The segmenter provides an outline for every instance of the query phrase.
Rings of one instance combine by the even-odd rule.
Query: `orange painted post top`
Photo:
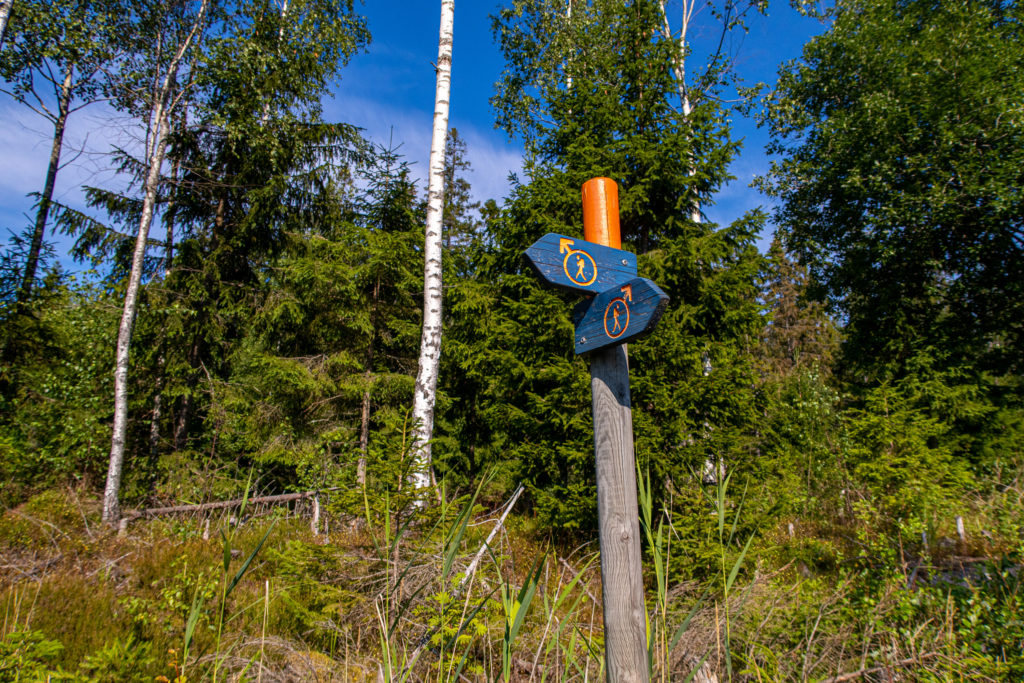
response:
[[[582,185],[584,236],[585,241],[599,244],[617,249],[621,248],[618,193],[616,182],[603,176],[589,180]]]

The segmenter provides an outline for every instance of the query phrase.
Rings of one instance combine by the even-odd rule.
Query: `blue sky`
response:
[[[328,104],[328,111],[365,129],[370,138],[385,144],[389,138],[402,143],[402,151],[421,171],[426,168],[434,93],[433,63],[436,59],[439,2],[407,2],[385,3],[368,1],[362,6],[374,37],[367,54],[357,56],[343,73],[335,100]],[[502,2],[456,0],[450,125],[455,126],[466,141],[473,170],[469,178],[478,199],[505,197],[508,189],[507,175],[520,169],[521,148],[493,127],[494,117],[488,101],[503,67],[502,55],[492,41],[490,15],[497,14]],[[798,57],[804,42],[824,29],[818,21],[802,17],[786,3],[776,3],[767,16],[755,15],[748,20],[748,32],[733,45],[739,73],[746,82],[773,82],[780,62]],[[750,119],[733,115],[733,136],[744,141],[744,150],[730,170],[737,179],[724,188],[706,212],[711,220],[725,224],[757,206],[768,206],[767,200],[748,186],[755,176],[766,172],[769,162],[763,150],[768,137]],[[711,17],[705,12],[697,18],[696,39],[717,37]],[[669,2],[669,12],[678,14],[679,5]]]
[[[355,56],[341,74],[333,98],[324,103],[326,117],[361,126],[370,139],[385,144],[391,139],[414,165],[414,174],[425,175],[432,119],[439,2],[418,0],[368,0],[356,7],[368,20],[373,39],[366,52]],[[508,174],[520,170],[521,148],[493,126],[494,117],[488,101],[503,67],[502,57],[491,39],[490,17],[503,3],[489,0],[456,0],[450,125],[458,128],[466,144],[473,169],[469,176],[476,198],[501,200],[508,192]],[[31,222],[32,202],[25,194],[41,189],[48,157],[50,133],[48,123],[0,96],[0,241],[7,242],[7,229],[21,230]],[[61,171],[56,192],[56,199],[81,207],[80,187],[83,183],[111,187],[120,182],[106,167],[110,144],[131,145],[132,131],[99,106],[74,116],[66,140],[65,160],[84,150]],[[820,23],[800,16],[785,3],[776,3],[767,16],[756,15],[748,20],[749,32],[734,43],[738,71],[746,82],[773,81],[780,61],[797,57],[806,39],[822,30]],[[727,223],[755,206],[767,206],[767,200],[748,187],[753,178],[768,169],[764,152],[765,136],[750,120],[733,115],[733,136],[744,141],[744,150],[730,170],[738,178],[723,189],[706,212],[713,222]],[[714,35],[710,15],[703,13],[693,34],[698,40]],[[679,7],[670,3],[670,12],[678,13]]]

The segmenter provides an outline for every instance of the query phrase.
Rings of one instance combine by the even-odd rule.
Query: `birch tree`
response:
[[[13,5],[13,0],[0,0],[0,50],[2,50],[6,29]]]
[[[767,6],[767,0],[746,0],[741,2],[726,0],[720,7],[712,0],[680,0],[679,28],[673,31],[666,0],[658,0],[662,21],[661,33],[665,40],[675,43],[676,47],[671,63],[677,86],[682,114],[687,118],[692,114],[694,103],[706,97],[713,96],[732,71],[734,56],[726,49],[728,33],[738,29],[743,30],[745,17],[753,10],[764,12]],[[701,10],[707,11],[719,24],[716,31],[717,39],[711,43],[711,49],[703,56],[704,66],[690,75],[690,83],[687,79],[687,59],[694,55],[694,47],[690,39],[691,31],[696,25]],[[701,222],[701,208],[699,202],[690,209],[690,218],[695,222]]]
[[[442,0],[436,79],[434,116],[429,166],[428,199],[425,234],[424,259],[424,296],[421,344],[412,415],[413,423],[413,454],[416,460],[412,480],[415,487],[419,489],[427,487],[432,483],[431,442],[434,424],[434,413],[442,337],[442,266],[445,157],[448,127],[453,38],[454,0]]]
[[[61,169],[65,134],[69,118],[72,114],[101,99],[105,70],[115,58],[118,50],[118,18],[122,9],[117,1],[87,2],[80,0],[29,1],[21,2],[7,47],[0,55],[0,75],[6,83],[0,90],[50,123],[53,129],[46,175],[37,203],[35,220],[27,240],[29,244],[16,299],[22,304],[30,297],[36,278],[58,173]]]
[[[186,70],[196,61],[188,59],[196,49],[207,26],[210,0],[201,0],[193,15],[189,16],[186,9],[172,16],[176,25],[165,33],[161,30],[156,38],[154,58],[157,67],[152,70],[153,88],[146,96],[148,107],[147,134],[145,148],[147,163],[143,185],[143,200],[118,335],[115,364],[115,399],[113,432],[102,514],[103,521],[114,525],[120,518],[119,494],[123,467],[128,414],[128,371],[132,330],[134,325],[145,256],[156,205],[157,191],[161,178],[161,170],[166,153],[171,116],[188,90],[193,74],[183,77],[183,64]],[[165,54],[164,40],[178,37],[176,41],[170,40]],[[127,97],[134,99],[130,89]]]

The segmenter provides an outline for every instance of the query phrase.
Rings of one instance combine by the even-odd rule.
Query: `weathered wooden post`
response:
[[[591,383],[603,597],[607,678],[609,682],[649,681],[637,489],[631,409],[627,346],[621,343],[591,353]],[[595,178],[583,185],[584,240],[617,249],[621,248],[617,188],[614,182],[606,178]]]
[[[575,353],[590,355],[591,365],[594,435],[603,595],[607,680],[611,683],[649,682],[638,506],[626,342],[653,330],[669,299],[652,281],[637,277],[636,255],[621,250],[617,188],[610,178],[594,178],[583,185],[584,240],[551,233],[541,238],[525,252],[528,260],[543,280],[555,286],[592,295],[575,310]]]

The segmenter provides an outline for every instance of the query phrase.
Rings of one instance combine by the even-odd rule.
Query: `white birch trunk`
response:
[[[153,148],[146,180],[143,207],[132,261],[132,265],[119,328],[115,366],[115,404],[112,443],[105,490],[103,510],[103,520],[112,525],[120,519],[119,492],[122,474],[127,424],[129,351],[145,254],[155,204],[156,190],[165,153],[167,117],[165,111],[166,100],[162,97],[153,108],[157,123],[153,138]]]
[[[102,518],[107,524],[116,525],[120,518],[119,491],[122,478],[128,411],[128,373],[131,337],[137,308],[137,302],[149,232],[152,222],[161,170],[165,155],[170,122],[170,114],[176,101],[172,99],[172,90],[176,81],[180,62],[204,21],[208,0],[204,0],[191,31],[181,45],[163,73],[162,81],[155,95],[151,111],[152,137],[147,149],[148,165],[142,210],[118,335],[114,375],[115,383],[115,400],[112,442],[104,497]]]
[[[696,0],[683,0],[682,7],[682,20],[679,39],[679,51],[677,56],[673,61],[672,66],[676,81],[684,117],[689,118],[692,111],[692,107],[686,83],[685,59],[686,55],[688,29],[693,17],[696,6]],[[666,0],[658,0],[663,20],[662,34],[666,40],[673,40],[666,8]],[[690,217],[694,223],[701,223],[701,211],[699,201],[691,208]],[[695,172],[695,168],[691,167],[690,172],[691,177]]]
[[[571,91],[572,87],[573,81],[570,69],[572,65],[568,59],[566,61],[566,89]],[[571,31],[572,13],[572,0],[568,0],[566,14],[567,23]]]
[[[2,49],[7,25],[13,4],[13,0],[0,0],[0,49]]]
[[[413,405],[413,433],[412,452],[415,462],[411,479],[415,488],[422,489],[431,485],[433,478],[431,458],[431,444],[434,422],[434,412],[442,336],[442,218],[443,209],[445,150],[447,141],[453,38],[454,0],[442,0],[436,79],[435,102],[431,148],[429,164],[428,200],[425,233],[424,303],[420,353]]]
[[[289,0],[284,0],[280,12],[280,25],[278,33],[278,52],[280,52],[280,46],[283,40],[285,25],[289,4]],[[261,119],[261,125],[265,126],[269,120],[270,114],[270,101],[269,97],[264,104],[263,113]]]

